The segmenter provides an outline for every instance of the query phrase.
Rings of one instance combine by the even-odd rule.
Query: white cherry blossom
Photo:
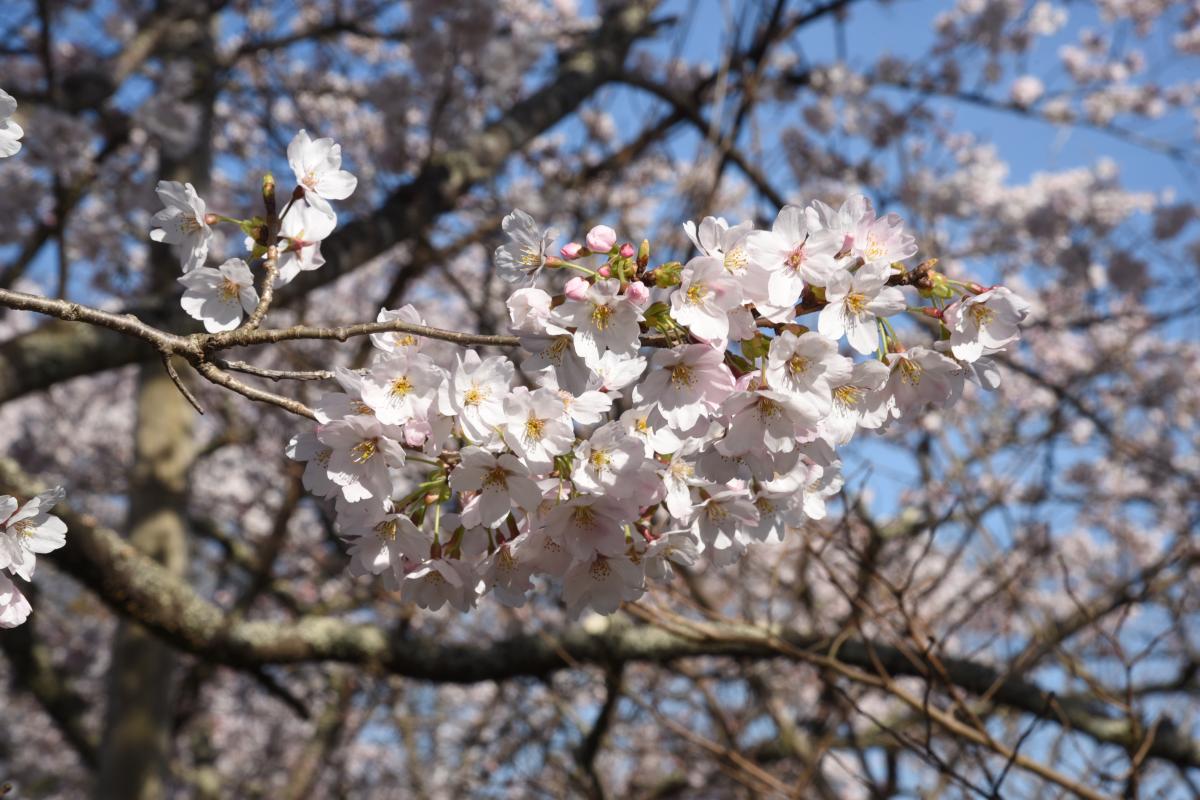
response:
[[[185,273],[202,266],[206,260],[213,232],[208,221],[208,214],[205,202],[199,197],[191,183],[184,183],[163,180],[158,182],[156,191],[165,208],[153,215],[154,226],[149,235],[153,241],[179,246],[181,265]]]
[[[18,105],[14,98],[0,88],[0,157],[7,157],[15,155],[22,147],[20,140],[24,133],[20,125],[11,119],[17,109]]]
[[[346,199],[353,193],[357,185],[357,178],[347,171],[341,169],[341,146],[331,138],[321,138],[314,140],[302,128],[289,143],[287,150],[288,161],[298,184],[303,189],[305,200],[320,212],[333,216],[334,212],[328,201]]]
[[[181,306],[188,315],[202,322],[209,333],[233,330],[241,323],[244,314],[253,313],[259,302],[259,296],[255,288],[253,275],[245,261],[235,258],[227,261],[217,268],[198,267],[180,277],[178,281],[186,287],[181,299]]]

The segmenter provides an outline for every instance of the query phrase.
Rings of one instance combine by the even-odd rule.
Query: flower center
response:
[[[364,440],[355,445],[351,450],[352,461],[356,463],[364,463],[371,459],[378,451],[378,438],[373,438]]]
[[[391,541],[395,541],[397,535],[398,523],[393,519],[380,522],[376,525],[374,529],[381,539]]]
[[[801,243],[792,250],[785,259],[785,264],[786,268],[794,272],[800,269],[805,260],[805,256],[804,243]]]
[[[847,385],[835,388],[833,394],[834,401],[840,405],[848,407],[855,407],[860,403],[865,393],[862,389],[854,386]]]
[[[498,487],[507,488],[507,480],[508,472],[501,465],[496,465],[483,475],[483,487],[486,488]]]
[[[304,186],[311,190],[315,190],[318,179],[314,171],[309,170],[301,181]]]
[[[748,262],[748,258],[744,250],[739,247],[737,247],[725,254],[723,262],[724,268],[731,273],[735,273],[739,272],[745,268]]]
[[[240,293],[240,286],[230,278],[225,277],[219,288],[219,292],[221,300],[227,303],[236,301]]]
[[[688,289],[686,293],[686,302],[690,305],[698,305],[704,302],[709,294],[707,286],[703,283],[694,283]]]
[[[607,580],[611,573],[611,569],[608,564],[606,559],[598,559],[591,564],[590,572],[592,579],[598,582],[602,582]]]
[[[706,507],[706,515],[709,520],[715,522],[720,522],[728,517],[728,513],[721,504],[710,502]]]
[[[923,368],[919,364],[909,359],[905,358],[900,360],[898,366],[901,376],[901,380],[906,384],[914,386],[920,384]]]
[[[809,359],[799,354],[794,354],[787,363],[787,367],[789,372],[793,378],[798,378],[809,370],[811,363]]]
[[[541,251],[531,245],[526,245],[523,249],[520,259],[520,263],[524,266],[534,267],[541,266],[543,261]]]
[[[589,461],[593,468],[598,471],[604,470],[611,464],[612,460],[607,451],[601,450],[594,450],[589,457]]]
[[[866,260],[871,261],[875,261],[883,259],[886,255],[886,248],[877,240],[875,236],[868,236],[868,244],[865,250]]]
[[[8,529],[15,534],[27,538],[32,537],[35,526],[33,520],[27,519],[16,522]]]
[[[572,510],[571,517],[574,524],[580,527],[592,527],[596,518],[596,514],[591,506],[578,506]]]
[[[766,419],[774,418],[782,413],[782,407],[774,401],[768,398],[760,398],[758,402],[758,412],[761,418]]]
[[[489,393],[487,389],[476,386],[473,386],[464,393],[463,403],[467,406],[477,406],[487,399]]]
[[[413,389],[413,385],[407,375],[396,377],[391,383],[390,393],[394,397],[402,398],[412,393]]]
[[[543,438],[546,420],[530,415],[527,419],[524,426],[525,436],[526,440],[539,441]]]
[[[970,307],[970,314],[975,325],[981,328],[993,321],[995,317],[994,311],[981,304],[972,304]]]
[[[184,215],[180,217],[179,225],[182,232],[188,234],[193,234],[200,231],[203,226],[197,217],[193,215]]]
[[[613,313],[613,309],[607,305],[594,305],[591,317],[592,322],[595,328],[601,331],[605,330],[609,323]]]
[[[681,363],[674,366],[671,371],[670,380],[673,386],[678,389],[692,386],[695,380],[693,370],[690,366]]]
[[[845,298],[844,303],[844,307],[847,313],[857,316],[861,316],[865,313],[869,299],[864,295],[860,293],[850,293]]]

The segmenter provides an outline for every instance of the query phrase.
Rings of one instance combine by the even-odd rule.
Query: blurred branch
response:
[[[1068,729],[1131,751],[1147,745],[1125,719],[1105,715],[1095,701],[1059,697],[1026,680],[1003,678],[999,669],[967,658],[941,656],[936,666],[912,651],[864,639],[846,638],[833,642],[826,637],[777,626],[673,620],[669,631],[660,615],[651,625],[635,626],[617,619],[586,625],[557,634],[520,635],[478,646],[411,637],[399,638],[380,627],[329,617],[306,617],[287,624],[238,620],[197,595],[189,586],[90,517],[78,515],[61,505],[61,515],[70,530],[66,546],[47,559],[89,587],[115,610],[143,624],[174,645],[205,660],[240,668],[333,661],[364,665],[415,678],[444,683],[465,683],[544,675],[586,664],[663,663],[696,656],[729,656],[764,659],[787,657],[866,670],[885,668],[889,676],[910,676],[927,679],[939,672],[964,692],[989,696],[994,705],[1048,719]],[[1161,724],[1146,749],[1149,756],[1183,766],[1200,767],[1200,744],[1175,727]],[[41,490],[11,460],[0,460],[0,491],[27,497]]]

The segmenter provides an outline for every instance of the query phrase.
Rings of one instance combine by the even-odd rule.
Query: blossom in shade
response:
[[[420,337],[409,333],[397,331],[370,334],[372,346],[385,353],[397,353],[407,351],[415,352],[422,348],[424,340]],[[381,309],[376,318],[376,322],[403,322],[411,324],[426,326],[426,321],[412,304],[407,304],[396,310]]]
[[[61,519],[49,513],[50,509],[65,497],[65,492],[60,486],[38,495],[19,507],[13,498],[0,495],[0,569],[8,569],[26,580],[31,580],[36,566],[36,556],[54,551],[64,546],[67,527]]]
[[[303,128],[295,136],[287,148],[288,162],[294,173],[297,182],[303,189],[305,198],[309,204],[323,213],[333,216],[333,211],[328,201],[345,199],[353,193],[357,184],[356,177],[341,168],[341,147],[330,138],[312,139]]]
[[[24,134],[21,126],[11,119],[17,110],[18,104],[12,96],[0,89],[0,157],[7,157],[15,155],[22,147],[20,140]]]
[[[516,282],[526,277],[532,282],[545,266],[547,254],[552,247],[555,234],[553,230],[541,228],[530,215],[519,209],[515,209],[503,218],[502,227],[511,240],[494,251],[494,262],[501,278],[509,282]]]
[[[201,267],[205,262],[213,232],[207,220],[207,209],[204,200],[200,198],[191,184],[172,181],[159,181],[155,190],[164,205],[164,209],[154,214],[150,236],[153,241],[179,246],[181,266],[185,272]]]
[[[564,577],[563,598],[570,614],[577,615],[585,608],[589,607],[601,614],[614,614],[623,601],[634,601],[644,593],[644,576],[641,568],[623,555],[614,557],[598,556],[594,558],[573,563]]]
[[[25,622],[32,610],[31,606],[19,589],[5,574],[0,573],[0,629],[11,629]]]
[[[232,330],[240,324],[244,313],[252,313],[258,304],[259,297],[254,285],[253,276],[246,262],[240,259],[230,259],[217,268],[199,267],[187,273],[178,279],[186,288],[181,299],[181,305],[186,313],[193,318],[201,321],[208,332],[217,332]]]
[[[511,453],[494,454],[477,447],[465,447],[461,452],[461,462],[450,475],[451,486],[458,491],[479,492],[479,501],[474,510],[479,525],[490,528],[498,526],[508,515],[514,504],[528,511],[537,511],[542,495],[540,490],[530,476],[528,468]],[[464,521],[471,525],[474,521],[464,510]]]
[[[285,285],[294,279],[299,272],[315,270],[325,263],[320,251],[320,243],[332,233],[337,223],[336,215],[324,211],[301,200],[296,202],[282,219],[280,233],[288,241],[278,258],[278,268],[277,285]]]

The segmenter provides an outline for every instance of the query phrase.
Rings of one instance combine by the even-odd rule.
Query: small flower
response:
[[[904,310],[906,303],[901,289],[886,285],[891,270],[884,262],[862,266],[854,275],[844,270],[838,270],[830,278],[825,288],[827,305],[821,311],[818,321],[818,331],[836,342],[844,334],[852,348],[863,355],[869,355],[878,348],[877,318],[894,315]]]
[[[26,621],[32,609],[28,601],[13,582],[4,574],[0,572],[0,629],[9,629],[14,628]]]
[[[985,354],[996,352],[1019,338],[1019,327],[1029,313],[1029,303],[1005,287],[995,287],[977,295],[964,297],[944,310],[943,320],[950,333],[950,346],[954,357],[967,362],[973,362]]]
[[[165,208],[156,213],[153,219],[155,226],[150,233],[151,240],[180,246],[181,265],[185,273],[204,264],[213,232],[207,220],[206,204],[197,194],[192,184],[172,181],[158,181],[156,191]]]
[[[835,267],[834,255],[837,248],[825,239],[810,238],[810,234],[816,226],[815,213],[808,215],[803,207],[787,206],[780,211],[770,232],[757,231],[749,235],[747,244],[750,261],[769,274],[767,289],[769,302],[772,307],[785,308],[797,302],[806,285],[824,286]]]
[[[0,157],[8,157],[16,154],[22,147],[20,140],[23,135],[23,131],[20,125],[11,120],[17,109],[17,101],[4,91],[0,89]]]
[[[599,280],[588,289],[583,300],[568,300],[551,315],[559,324],[576,328],[573,339],[575,352],[590,366],[597,363],[604,350],[611,350],[619,355],[632,357],[637,351],[640,332],[639,322],[643,317],[641,311],[621,293],[620,281],[613,279]]]
[[[609,253],[615,244],[616,240],[616,233],[614,229],[606,225],[597,225],[590,230],[586,237],[586,241],[588,249],[597,253]]]
[[[477,447],[465,447],[461,452],[461,462],[450,475],[451,486],[457,491],[480,492],[478,503],[473,510],[478,516],[478,524],[488,528],[496,528],[508,516],[514,503],[527,511],[536,511],[541,501],[542,494],[536,483],[531,479],[528,468],[512,454],[504,453],[497,456]],[[465,524],[471,525],[475,520],[468,520],[468,513],[464,511],[463,518]]]
[[[483,444],[493,437],[495,429],[505,421],[504,398],[509,395],[515,367],[507,359],[496,356],[483,359],[474,351],[469,351],[460,356],[449,381],[444,381],[439,389],[438,410],[444,415],[457,417],[464,435],[474,443]]]
[[[443,373],[428,356],[418,352],[401,352],[396,356],[377,362],[364,377],[361,384],[363,402],[371,408],[380,422],[386,425],[402,425],[417,417],[425,417],[428,408],[436,398],[436,390],[444,381],[445,377]]]
[[[331,234],[337,223],[336,215],[325,212],[303,201],[298,201],[288,212],[281,222],[280,235],[288,240],[288,244],[279,257],[277,285],[286,285],[301,271],[315,270],[325,263],[320,251],[320,243]]]
[[[56,516],[49,514],[49,510],[64,498],[65,492],[60,486],[50,491],[40,494],[18,508],[15,500],[7,496],[0,497],[0,569],[9,569],[27,581],[31,579],[35,569],[37,555],[51,552],[60,548],[65,544],[66,524]]]
[[[553,465],[553,457],[568,452],[574,443],[574,436],[571,424],[565,412],[561,398],[553,390],[540,388],[532,392],[520,388],[510,393],[504,402],[505,421],[503,427],[503,438],[510,448],[519,455],[532,472],[549,472]]]
[[[240,259],[230,259],[218,268],[198,267],[178,279],[186,288],[180,304],[188,315],[203,322],[206,330],[211,333],[232,330],[240,324],[244,313],[253,313],[259,301],[252,274],[246,262]]]
[[[789,398],[788,402],[813,424],[832,411],[832,385],[843,381],[851,375],[853,361],[839,354],[836,342],[816,332],[810,331],[798,336],[786,330],[772,341],[768,353],[766,375],[771,388],[783,393]]]
[[[386,353],[415,352],[421,350],[423,342],[422,338],[408,333],[396,331],[370,334],[371,341],[374,347]],[[396,310],[381,309],[377,316],[377,322],[384,322],[401,321],[412,324],[421,325],[427,325],[426,321],[412,304],[407,304]]]
[[[405,462],[405,454],[398,442],[388,436],[394,429],[385,430],[375,417],[356,415],[322,425],[318,430],[317,436],[321,443],[331,449],[325,464],[329,479],[340,487],[346,502],[354,503],[373,498],[378,501],[389,496],[392,489],[389,467],[401,467]]]
[[[569,614],[578,615],[586,606],[601,614],[611,614],[616,612],[622,601],[635,601],[644,593],[644,571],[625,556],[612,557],[598,556],[593,559],[574,562],[567,571],[563,581],[563,598]]]
[[[644,381],[633,390],[634,403],[653,403],[670,426],[678,431],[686,431],[692,428],[702,416],[714,413],[734,389],[733,375],[723,361],[723,352],[704,344],[695,344],[660,350],[651,358],[651,371]]]
[[[534,219],[527,213],[519,209],[515,209],[502,220],[502,228],[511,241],[497,248],[494,253],[494,260],[501,279],[513,283],[527,276],[532,284],[546,263],[547,253],[552,246],[555,234],[553,230],[540,228]]]
[[[332,216],[334,212],[328,201],[345,199],[353,193],[357,184],[356,177],[341,168],[341,147],[330,138],[312,140],[303,128],[296,135],[287,148],[288,160],[298,184],[303,188],[307,202],[323,213]]]
[[[729,336],[729,313],[742,304],[742,290],[737,278],[725,270],[720,260],[712,257],[699,257],[691,260],[682,272],[680,286],[671,296],[671,317],[681,325],[686,326],[699,338],[716,342],[724,342]]]

